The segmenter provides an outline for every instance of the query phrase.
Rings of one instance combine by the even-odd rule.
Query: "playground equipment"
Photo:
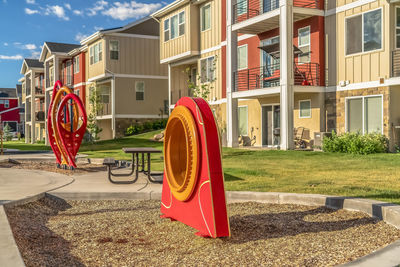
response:
[[[57,81],[54,86],[53,90],[52,99],[49,106],[47,125],[48,135],[51,147],[56,157],[57,167],[67,168],[67,164],[72,169],[76,168],[75,158],[81,144],[87,125],[87,117],[85,109],[80,98],[74,94],[72,90],[66,86],[63,86],[61,82]]]
[[[164,151],[164,179],[162,192],[161,209],[162,217],[180,221],[198,230],[197,235],[213,237],[213,238],[230,236],[229,222],[227,214],[223,177],[219,136],[214,116],[207,102],[200,98],[183,97],[176,104],[170,116],[165,130]]]

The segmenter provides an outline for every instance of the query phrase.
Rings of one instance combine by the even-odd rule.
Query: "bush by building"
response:
[[[149,121],[142,123],[135,124],[128,127],[125,131],[125,135],[128,136],[138,134],[155,130],[163,129],[165,128],[167,123],[167,119],[163,119],[161,120]]]

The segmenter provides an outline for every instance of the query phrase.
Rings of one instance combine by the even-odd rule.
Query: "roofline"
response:
[[[89,42],[98,38],[100,38],[104,35],[110,33],[114,33],[126,30],[127,29],[137,25],[151,19],[155,19],[154,18],[150,16],[146,16],[146,17],[140,19],[121,27],[116,29],[106,30],[101,30],[96,32],[82,40],[80,41],[81,45],[87,45]],[[189,0],[185,0],[183,1],[187,1]],[[181,1],[183,0],[178,0]]]
[[[24,81],[25,81],[25,77],[22,77],[17,81],[21,83]]]
[[[158,18],[164,15],[168,12],[179,7],[184,4],[188,2],[190,2],[190,0],[177,0],[168,5],[151,14],[150,16],[154,18]]]
[[[45,47],[46,47],[49,52],[50,50],[48,47],[46,42],[44,42],[44,45],[43,45],[41,53],[39,58],[39,62],[43,62],[46,60],[42,57],[44,57],[44,54],[43,54]]]
[[[26,74],[22,72],[25,64],[26,65],[27,69],[34,70],[39,70],[44,71],[44,67],[40,68],[41,67],[28,67],[28,64],[26,63],[26,59],[30,59],[28,58],[24,58],[22,66],[20,72],[20,74],[24,75]]]

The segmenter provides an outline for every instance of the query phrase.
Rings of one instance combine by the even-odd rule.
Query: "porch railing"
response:
[[[279,8],[279,0],[238,0],[236,4],[233,5],[233,23],[238,23],[254,17],[274,10]],[[294,0],[292,4],[296,7],[310,8],[317,9],[321,9],[323,8],[321,4],[324,1],[320,0]]]
[[[394,51],[392,51],[392,58],[391,75],[393,77],[400,77],[400,51],[398,50]]]
[[[181,97],[189,96],[187,97],[193,97],[193,93],[191,89],[183,89],[185,90],[180,89],[179,90],[175,90],[171,91],[171,104],[175,104]]]
[[[103,104],[99,104],[99,106],[97,112],[97,116],[111,115],[111,103],[101,103]]]
[[[43,87],[35,87],[35,94],[38,95],[44,95],[44,94],[45,91]]]
[[[235,91],[242,91],[272,87],[280,85],[280,78],[281,74],[280,63],[275,63],[277,64],[272,64],[249,69],[238,70],[235,74]],[[306,63],[302,64],[294,63],[294,84],[304,86],[320,86],[320,67],[318,63]]]

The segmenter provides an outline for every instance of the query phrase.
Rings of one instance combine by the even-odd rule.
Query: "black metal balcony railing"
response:
[[[35,94],[38,95],[44,95],[45,90],[43,89],[45,88],[39,87],[35,87]]]
[[[233,23],[237,23],[254,17],[274,10],[279,8],[279,0],[239,0],[233,7]],[[321,0],[294,0],[293,5],[297,7],[320,9],[322,8],[320,4]]]
[[[36,121],[44,121],[45,119],[45,112],[43,111],[37,111],[35,115]]]
[[[392,51],[392,69],[391,67],[392,73],[392,77],[400,77],[400,51],[398,50],[394,51]]]
[[[245,69],[235,72],[235,91],[242,91],[272,87],[280,85],[280,80],[281,72],[279,63],[249,69]],[[294,63],[294,85],[311,86],[320,86],[320,67],[318,63],[306,63],[302,64]]]

